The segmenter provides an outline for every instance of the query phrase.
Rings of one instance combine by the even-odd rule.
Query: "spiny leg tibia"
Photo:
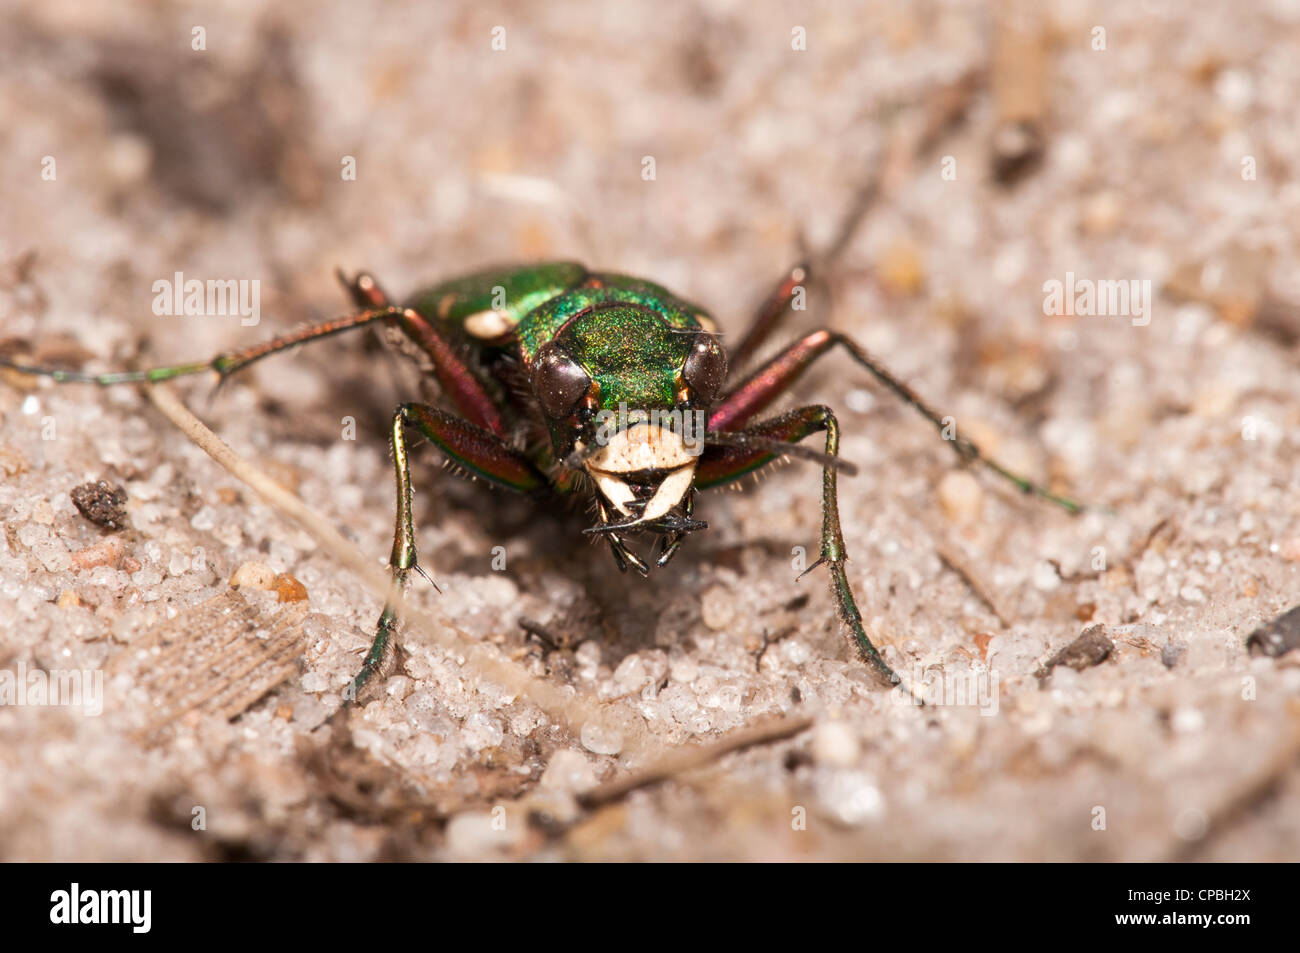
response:
[[[392,578],[390,593],[376,627],[376,635],[359,672],[344,690],[344,702],[354,702],[362,689],[376,673],[383,673],[391,667],[395,650],[394,634],[399,621],[397,607],[411,571],[423,572],[418,567],[412,511],[412,496],[406,428],[412,427],[436,446],[459,466],[495,485],[522,492],[533,492],[545,488],[546,480],[526,456],[508,445],[498,436],[437,408],[417,403],[404,403],[395,413],[392,425],[392,442],[397,499],[394,538],[390,559]]]
[[[839,616],[850,632],[860,656],[880,677],[893,686],[901,681],[884,660],[866,633],[845,569],[848,558],[838,511],[837,472],[834,466],[824,466],[823,471],[823,521],[820,556],[804,574],[823,564],[827,565]],[[817,431],[826,432],[825,454],[833,458],[839,455],[839,426],[834,413],[826,406],[812,404],[737,432],[737,436],[750,435],[764,439],[795,443]],[[696,485],[702,489],[727,483],[770,463],[778,457],[768,446],[750,447],[738,444],[707,446],[698,467]]]

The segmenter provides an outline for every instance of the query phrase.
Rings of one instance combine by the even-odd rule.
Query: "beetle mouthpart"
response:
[[[677,515],[671,515],[649,524],[637,518],[621,523],[604,523],[584,529],[583,533],[587,535],[596,535],[620,532],[631,529],[646,529],[661,534],[684,534],[708,529],[708,522],[699,520],[690,519]]]
[[[698,455],[691,453],[681,435],[667,428],[649,424],[637,424],[613,435],[609,440],[586,457],[583,464],[601,494],[618,513],[631,519],[618,525],[622,528],[632,528],[661,520],[684,501],[693,486]]]

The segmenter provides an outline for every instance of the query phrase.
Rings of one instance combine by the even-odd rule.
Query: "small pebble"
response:
[[[13,448],[0,446],[0,470],[7,476],[16,476],[26,472],[29,467],[28,461],[21,452]]]
[[[699,671],[698,665],[694,659],[688,656],[681,656],[670,660],[669,669],[672,681],[683,684],[690,684],[698,677]]]
[[[728,589],[716,585],[704,593],[701,603],[701,618],[710,629],[719,630],[727,628],[733,620],[735,615],[734,596]]]
[[[275,586],[278,577],[268,565],[257,561],[249,561],[240,565],[231,577],[229,583],[232,588],[250,588],[264,590],[270,590]]]
[[[812,753],[818,763],[841,768],[850,767],[857,763],[860,751],[859,740],[856,733],[844,722],[830,721],[819,723],[814,729],[812,739]]]
[[[885,812],[885,805],[883,797],[873,778],[864,772],[851,770],[829,770],[816,783],[818,797],[825,809],[843,824],[858,825],[881,819]]]
[[[1034,567],[1032,580],[1035,587],[1041,591],[1049,592],[1058,589],[1061,584],[1061,578],[1055,567],[1047,561],[1041,561]]]
[[[1242,69],[1226,69],[1219,73],[1214,84],[1215,95],[1220,103],[1229,110],[1240,112],[1248,108],[1254,100],[1254,83],[1250,74]]]
[[[977,479],[971,474],[963,470],[949,471],[941,480],[938,487],[938,495],[941,507],[949,520],[958,524],[965,525],[977,522],[982,509],[983,491]]]
[[[1044,675],[1057,666],[1064,665],[1079,671],[1099,664],[1109,656],[1114,648],[1114,643],[1106,634],[1104,625],[1093,625],[1084,630],[1080,636],[1049,659],[1045,665]]]
[[[308,593],[304,585],[290,574],[279,574],[274,577],[271,588],[277,593],[278,601],[282,603],[304,601],[308,600]]]
[[[1300,646],[1300,606],[1297,606],[1254,631],[1246,640],[1246,646],[1252,655],[1280,656]]]
[[[1175,732],[1182,734],[1191,734],[1199,732],[1204,729],[1206,721],[1204,714],[1198,709],[1193,707],[1184,706],[1178,708],[1173,714],[1171,720],[1171,726]]]
[[[578,793],[591,789],[597,784],[595,775],[585,755],[580,752],[569,749],[555,751],[540,780],[540,786],[551,790]]]
[[[1186,645],[1179,643],[1169,642],[1161,649],[1161,661],[1166,667],[1171,669],[1175,667],[1182,658],[1186,651]]]
[[[638,691],[645,684],[647,677],[644,665],[639,655],[631,654],[620,663],[613,676],[616,691],[620,694],[628,694]]]
[[[102,479],[98,481],[80,485],[74,488],[70,494],[73,503],[85,518],[102,527],[115,530],[124,528],[126,524],[125,504],[127,500],[126,492],[120,487]]]
[[[876,272],[883,287],[892,295],[898,297],[910,297],[916,295],[924,285],[926,276],[925,267],[918,249],[909,242],[900,242],[892,245],[886,250],[877,265]]]
[[[1123,221],[1126,209],[1123,197],[1115,190],[1105,190],[1094,194],[1085,200],[1083,208],[1082,221],[1083,230],[1089,235],[1107,235],[1114,231]]]
[[[152,163],[153,154],[148,139],[142,136],[130,133],[117,133],[110,138],[101,160],[105,169],[117,185],[124,186],[134,185],[145,178]]]
[[[78,568],[87,569],[116,564],[122,553],[123,545],[119,537],[109,537],[96,544],[78,551],[72,554],[72,561]]]
[[[580,734],[581,743],[588,750],[596,754],[607,755],[616,755],[623,749],[623,737],[619,732],[597,723],[589,722],[582,727]]]

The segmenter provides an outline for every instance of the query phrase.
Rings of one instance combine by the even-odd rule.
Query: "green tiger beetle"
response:
[[[221,381],[254,362],[305,343],[376,324],[394,329],[439,383],[447,408],[409,401],[397,408],[390,428],[398,499],[390,563],[393,588],[362,666],[344,694],[349,702],[375,674],[390,671],[395,656],[396,600],[417,564],[408,455],[408,431],[424,436],[461,469],[492,484],[541,498],[585,495],[594,505],[597,522],[584,532],[605,538],[619,570],[632,568],[642,575],[671,561],[686,536],[708,527],[694,516],[697,491],[729,484],[784,457],[804,457],[822,465],[821,555],[804,573],[825,564],[840,618],[850,631],[860,658],[890,685],[900,682],[866,634],[846,573],[847,552],[838,513],[837,475],[854,467],[839,458],[840,427],[832,408],[816,403],[763,419],[759,416],[820,358],[838,348],[944,433],[945,420],[852,339],[826,327],[807,333],[728,387],[728,368],[749,364],[812,278],[808,265],[792,268],[767,297],[737,347],[725,350],[710,314],[656,284],[631,276],[593,271],[573,262],[485,270],[422,290],[403,305],[394,304],[369,274],[339,277],[360,311],[206,361],[143,370],[98,374],[32,367],[0,359],[1,366],[62,381],[107,385],[161,381],[214,370]],[[1020,488],[1076,512],[1082,507],[1004,468],[963,437],[945,433],[960,458],[981,464]],[[657,550],[647,562],[628,546],[631,533],[657,536]],[[825,434],[823,452],[797,444],[815,433]]]

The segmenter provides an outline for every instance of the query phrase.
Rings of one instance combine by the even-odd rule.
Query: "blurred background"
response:
[[[998,672],[998,712],[941,704],[919,712],[873,690],[838,630],[821,581],[793,581],[791,547],[816,545],[819,479],[804,465],[785,467],[752,492],[705,498],[709,537],[656,582],[620,578],[568,521],[427,469],[420,547],[446,595],[416,587],[419,601],[543,676],[620,711],[628,748],[567,736],[525,699],[495,694],[444,652],[413,642],[396,686],[354,718],[343,741],[322,726],[378,614],[371,595],[186,443],[138,394],[1,379],[0,664],[109,666],[119,701],[99,720],[47,710],[0,709],[0,854],[9,859],[320,859],[427,858],[1294,859],[1300,840],[1300,675],[1294,654],[1251,656],[1245,638],[1300,599],[1298,162],[1300,2],[956,2],[446,3],[107,3],[11,0],[0,12],[0,349],[31,360],[103,367],[200,359],[348,309],[333,269],[369,269],[396,296],[489,263],[563,257],[648,277],[709,308],[733,336],[786,267],[827,245],[866,184],[879,192],[824,287],[774,342],[826,323],[851,334],[1003,461],[1100,508],[1076,519],[959,468],[929,428],[837,358],[825,359],[791,398],[835,405],[859,476],[840,482],[853,581],[876,643],[904,673]],[[181,390],[218,432],[325,513],[378,561],[390,548],[392,493],[384,437],[391,409],[417,386],[410,370],[364,338],[322,344],[257,368],[209,402],[206,383]],[[293,631],[303,659],[236,704],[191,704],[161,738],[139,735],[141,712],[161,689],[122,659],[188,631],[249,561],[295,576],[311,596],[297,617],[273,600],[249,603],[249,627]],[[712,741],[772,717],[812,717],[811,729],[588,811],[574,797],[684,743]],[[261,320],[155,315],[155,281],[186,277],[259,282]],[[1149,281],[1145,313],[1048,314],[1046,282]],[[103,560],[83,555],[106,535],[77,515],[69,490],[101,476],[125,486],[133,525]],[[1092,625],[1108,648],[1047,664]],[[522,610],[565,638],[540,647],[516,624]],[[512,554],[506,574],[488,567],[495,545]],[[357,442],[339,440],[342,417],[358,421]],[[487,823],[499,804],[512,819],[504,832]],[[191,830],[193,806],[206,806],[207,830]]]

